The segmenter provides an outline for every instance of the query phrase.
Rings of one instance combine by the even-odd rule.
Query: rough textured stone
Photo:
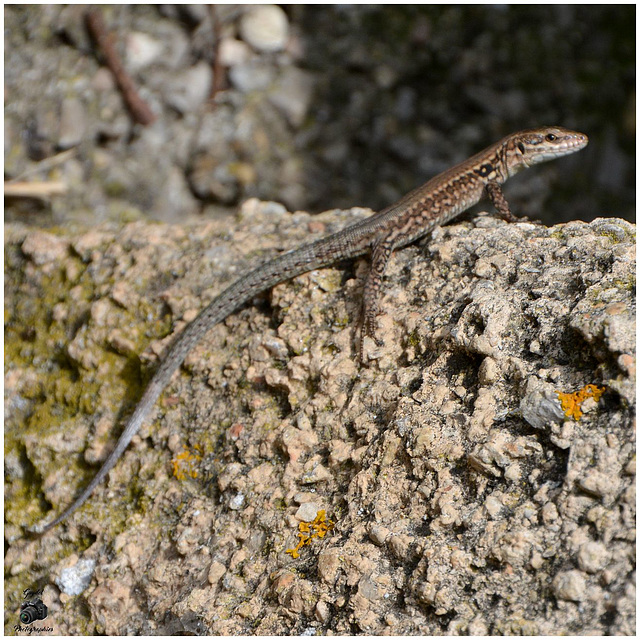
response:
[[[5,610],[12,626],[25,584],[43,584],[54,633],[173,634],[302,634],[312,628],[320,634],[632,634],[634,629],[635,457],[633,367],[634,277],[633,226],[620,220],[544,227],[479,217],[435,231],[430,241],[396,252],[386,274],[374,341],[367,341],[366,366],[357,368],[354,340],[366,260],[312,272],[285,283],[214,328],[196,348],[106,482],[70,521],[41,538],[24,537],[24,529],[52,507],[59,510],[88,480],[85,460],[102,460],[172,337],[226,284],[269,255],[333,231],[364,215],[362,210],[329,213],[316,218],[252,200],[234,225],[226,221],[178,227],[138,223],[96,227],[68,238],[8,225],[5,234],[6,552]],[[299,506],[312,503],[325,509],[335,528],[301,548],[298,560],[284,552],[298,543]],[[77,561],[96,562],[81,602],[61,592],[54,578]],[[603,397],[583,402],[580,419],[566,416],[557,393],[574,394],[588,383],[606,387]]]

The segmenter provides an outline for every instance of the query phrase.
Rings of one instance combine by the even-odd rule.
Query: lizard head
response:
[[[516,173],[521,169],[527,167],[579,151],[587,145],[589,139],[585,134],[559,127],[542,127],[534,129],[521,131],[512,135],[507,138],[507,151],[510,158],[508,166],[510,176]]]

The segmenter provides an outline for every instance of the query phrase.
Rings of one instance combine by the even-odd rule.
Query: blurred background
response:
[[[103,35],[87,26],[87,6],[5,5],[5,219],[43,226],[71,224],[83,226],[145,218],[177,223],[234,214],[239,203],[250,196],[282,202],[291,210],[319,211],[360,206],[381,209],[436,174],[516,130],[546,124],[572,127],[589,135],[590,145],[582,152],[524,173],[509,182],[505,190],[515,213],[541,219],[547,224],[606,216],[635,220],[635,5],[161,5],[91,5],[103,22]],[[145,106],[147,123],[127,105],[122,88]],[[108,43],[128,78],[115,78],[104,42]]]

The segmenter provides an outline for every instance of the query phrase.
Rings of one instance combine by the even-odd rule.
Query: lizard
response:
[[[160,363],[123,430],[115,446],[89,484],[63,512],[52,520],[44,519],[32,527],[29,531],[40,534],[48,531],[66,519],[84,504],[118,461],[191,349],[200,342],[209,330],[248,303],[257,295],[280,283],[307,272],[369,253],[371,264],[364,286],[360,322],[359,356],[362,363],[364,337],[372,334],[385,269],[394,250],[403,247],[428,234],[437,226],[443,225],[486,197],[491,200],[498,215],[510,222],[518,220],[512,213],[500,186],[510,177],[527,167],[576,152],[588,144],[587,135],[560,127],[553,126],[524,130],[509,135],[457,165],[437,175],[390,206],[332,234],[284,253],[264,263],[237,280],[215,297],[177,337]]]

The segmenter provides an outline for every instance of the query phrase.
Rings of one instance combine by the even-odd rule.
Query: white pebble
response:
[[[248,12],[243,15],[240,25],[240,32],[243,40],[258,51],[273,52],[283,50],[288,38],[288,20],[284,11],[276,5],[261,5],[252,7]]]
[[[163,44],[157,40],[142,32],[133,32],[126,38],[126,54],[127,68],[129,72],[134,73],[160,59],[163,52]]]
[[[89,585],[96,565],[96,561],[93,557],[89,559],[80,559],[74,566],[62,569],[59,576],[55,581],[58,587],[66,594],[72,596],[79,596]]]
[[[318,504],[312,502],[308,502],[301,505],[298,509],[295,515],[296,519],[303,522],[313,522],[315,519],[319,510]]]

